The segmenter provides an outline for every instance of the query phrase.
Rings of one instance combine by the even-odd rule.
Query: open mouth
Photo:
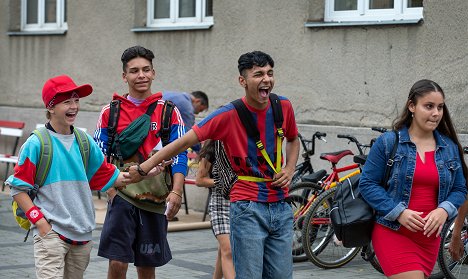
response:
[[[261,97],[263,98],[267,98],[269,93],[269,92],[268,88],[260,88],[259,91]]]
[[[67,112],[65,115],[67,116],[65,117],[72,118],[76,117],[77,113],[78,112]]]

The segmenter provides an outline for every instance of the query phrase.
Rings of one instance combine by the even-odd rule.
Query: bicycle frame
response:
[[[322,186],[322,190],[318,192],[313,193],[308,199],[307,203],[294,213],[294,218],[296,219],[300,216],[305,216],[314,200],[323,192],[331,188],[336,187],[337,184],[347,179],[348,178],[361,173],[360,164],[355,164],[348,165],[343,167],[337,168],[335,163],[332,166],[332,172],[325,180],[320,183]],[[340,178],[338,174],[355,169],[354,171]],[[326,221],[330,223],[330,220]]]

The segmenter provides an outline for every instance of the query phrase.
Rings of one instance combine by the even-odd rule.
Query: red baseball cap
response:
[[[77,86],[73,80],[69,76],[65,75],[54,77],[47,80],[43,87],[42,94],[42,98],[46,108],[50,108],[57,104],[66,100],[70,98],[76,94],[80,98],[85,97],[91,94],[93,90],[92,86],[88,84]]]

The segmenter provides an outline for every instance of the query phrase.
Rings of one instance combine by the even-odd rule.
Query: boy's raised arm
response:
[[[194,131],[191,130],[185,134],[185,135],[164,147],[144,162],[138,165],[132,166],[129,169],[129,180],[133,183],[137,182],[142,180],[145,175],[152,169],[164,161],[169,160],[176,155],[194,145],[200,142],[199,141],[198,137]]]

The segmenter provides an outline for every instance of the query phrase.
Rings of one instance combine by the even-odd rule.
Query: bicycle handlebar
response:
[[[326,133],[319,132],[315,132],[313,135],[311,140],[304,139],[304,137],[299,133],[298,132],[298,137],[300,140],[304,151],[302,156],[305,158],[306,158],[315,154],[315,139],[319,139],[325,141],[324,137],[326,137]],[[310,143],[311,145],[311,149],[309,149],[306,145]]]
[[[384,133],[389,129],[382,127],[371,127],[372,130],[375,131],[382,133]]]
[[[363,155],[364,153],[362,149],[362,147],[366,147],[366,146],[362,144],[353,136],[345,134],[338,134],[337,137],[339,138],[343,138],[347,139],[351,142],[354,142],[358,148],[359,154]]]

